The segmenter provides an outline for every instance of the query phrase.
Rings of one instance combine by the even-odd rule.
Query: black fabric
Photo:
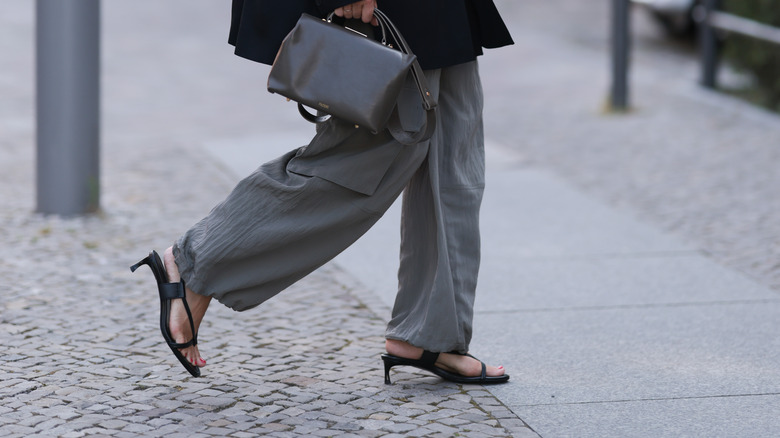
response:
[[[441,68],[471,61],[482,53],[482,47],[493,48],[513,44],[512,39],[492,0],[392,0],[385,3],[380,0],[378,5],[398,27],[417,56],[423,69]],[[266,64],[272,64],[282,40],[293,27],[302,13],[323,17],[336,8],[354,2],[354,0],[239,0],[233,0],[229,43],[235,46],[237,55]]]

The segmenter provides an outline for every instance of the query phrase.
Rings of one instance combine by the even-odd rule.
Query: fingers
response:
[[[348,19],[361,18],[362,14],[363,6],[361,2],[357,2],[350,5],[343,7],[345,13],[344,17]]]
[[[362,0],[336,9],[334,12],[336,16],[343,17],[347,19],[359,19],[366,23],[372,22],[374,21],[373,12],[376,6],[376,1],[370,1]]]
[[[361,16],[360,13],[362,13],[362,5],[359,3],[354,3],[349,5],[335,9],[334,12],[335,15],[343,18],[350,19]],[[360,10],[360,12],[357,11]]]
[[[373,15],[374,9],[374,7],[368,6],[362,8],[362,13],[360,17],[363,22],[366,23],[372,22],[374,19]]]

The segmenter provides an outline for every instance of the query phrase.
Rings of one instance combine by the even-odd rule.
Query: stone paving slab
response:
[[[492,336],[495,345],[512,343],[515,347],[502,352],[503,358],[524,371],[516,380],[523,389],[522,394],[513,388],[494,387],[489,390],[517,412],[524,406],[551,404],[601,403],[601,409],[608,411],[612,402],[705,397],[730,397],[780,393],[780,341],[777,336],[777,322],[780,318],[780,299],[765,302],[619,307],[500,313],[488,312],[477,314],[474,321]],[[500,330],[512,323],[522,324],[524,330],[506,334]],[[766,422],[780,428],[780,418],[767,418]],[[534,428],[535,418],[523,417]]]
[[[757,395],[755,396],[676,399],[631,401],[610,404],[608,410],[601,404],[544,405],[524,407],[519,410],[521,415],[536,418],[535,426],[541,435],[565,438],[586,437],[623,438],[667,437],[700,437],[707,436],[730,437],[772,437],[777,435],[777,425],[773,420],[780,409],[780,395]],[[560,422],[560,418],[567,418],[567,422]]]
[[[704,304],[731,302],[762,302],[766,300],[780,300],[776,293],[737,272],[725,269],[701,255],[640,253],[626,257],[567,257],[532,259],[519,259],[513,264],[495,263],[500,259],[492,255],[485,258],[481,276],[494,279],[480,296],[479,311],[517,311],[617,307],[631,307],[651,305]]]

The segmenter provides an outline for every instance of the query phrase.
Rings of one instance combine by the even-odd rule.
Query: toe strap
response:
[[[171,347],[179,349],[183,349],[195,345],[195,343],[191,340],[184,343],[180,343],[170,342],[168,343]]]
[[[462,355],[470,357],[480,362],[481,366],[481,379],[484,380],[486,379],[486,364],[474,356],[468,353],[464,353],[466,354],[463,354]],[[460,354],[462,353],[454,353],[456,354]]]

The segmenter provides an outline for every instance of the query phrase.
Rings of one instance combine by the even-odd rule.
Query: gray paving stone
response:
[[[468,401],[448,400],[436,405],[440,408],[444,408],[456,410],[463,410],[472,408],[474,406]]]
[[[774,365],[780,362],[780,349],[772,347],[777,345],[776,324],[780,317],[780,303],[736,303],[727,305],[691,306],[576,312],[554,317],[549,314],[535,316],[540,328],[544,327],[542,336],[556,338],[558,353],[552,355],[543,351],[546,347],[537,343],[533,330],[512,340],[526,346],[523,352],[516,352],[525,358],[523,394],[504,395],[508,388],[492,388],[493,392],[513,406],[536,404],[715,396],[721,394],[753,394],[757,387],[764,393],[780,392],[780,370]],[[482,321],[483,327],[496,329],[509,321],[494,315],[490,321]],[[641,333],[629,328],[635,326],[640,320],[644,329]],[[758,374],[747,370],[763,370]],[[538,361],[529,358],[545,358]]]
[[[291,430],[292,426],[280,423],[268,423],[263,425],[263,428],[273,431],[284,431]]]
[[[444,425],[456,427],[461,425],[470,423],[471,421],[464,419],[460,418],[460,416],[456,416],[456,417],[445,418],[441,419],[437,422]]]
[[[236,401],[234,399],[226,397],[200,397],[192,400],[193,404],[194,403],[206,405],[211,407],[222,408],[233,405]]]
[[[410,424],[394,422],[382,428],[384,430],[395,433],[401,433],[408,432],[414,430],[418,428],[418,426]]]
[[[544,436],[555,430],[570,434],[575,432],[570,425],[578,424],[576,433],[586,435],[594,433],[604,437],[637,436],[636,429],[648,436],[702,436],[704,432],[713,428],[718,430],[720,436],[774,436],[777,427],[772,423],[773,414],[780,405],[780,397],[773,395],[768,396],[722,397],[697,399],[655,400],[649,402],[609,403],[609,415],[600,415],[598,420],[593,416],[595,405],[555,405],[523,408],[522,411],[539,410],[533,416],[539,423],[533,428]],[[572,423],[565,425],[554,425],[555,418],[562,413],[572,418]],[[634,429],[623,420],[631,417],[641,428]],[[654,421],[659,413],[667,420],[662,423]],[[564,427],[570,431],[563,431]]]
[[[33,415],[19,420],[17,424],[24,426],[35,426],[47,420],[47,417],[40,415]]]
[[[113,420],[109,420],[99,423],[99,427],[100,426],[107,429],[122,429],[129,424],[125,421],[117,419],[111,419]]]
[[[142,434],[153,430],[153,427],[143,424],[134,423],[130,423],[121,430],[131,433]]]
[[[118,432],[102,428],[94,427],[92,428],[85,429],[81,431],[84,435],[97,436],[112,436]]]

